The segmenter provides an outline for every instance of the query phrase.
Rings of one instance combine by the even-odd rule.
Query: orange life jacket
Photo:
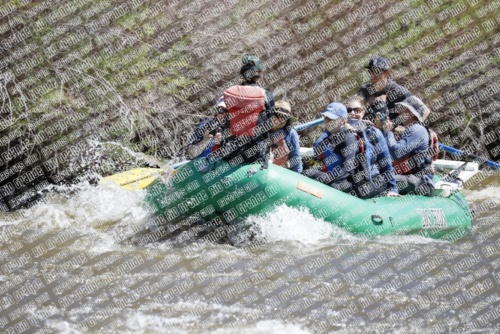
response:
[[[244,136],[253,137],[257,134],[255,132],[259,115],[265,108],[265,100],[266,92],[263,88],[254,86],[243,86],[237,85],[231,87],[224,92],[224,100],[229,114],[231,135],[236,136]]]

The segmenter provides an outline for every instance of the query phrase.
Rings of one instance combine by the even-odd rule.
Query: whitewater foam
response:
[[[486,200],[492,200],[495,204],[500,204],[500,187],[492,186],[485,188],[481,190],[470,190],[464,189],[463,192],[467,200],[468,201],[474,203],[478,202],[482,202]]]

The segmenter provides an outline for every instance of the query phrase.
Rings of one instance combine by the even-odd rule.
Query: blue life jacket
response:
[[[324,172],[333,172],[337,180],[341,180],[347,178],[354,171],[356,162],[355,158],[358,148],[355,134],[349,130],[343,129],[338,134],[333,135],[327,130],[314,142],[313,146],[317,157],[322,163],[321,170]],[[339,142],[335,142],[336,139]]]
[[[362,178],[373,185],[373,179],[383,173],[386,180],[387,189],[394,192],[397,192],[397,185],[394,177],[395,175],[392,165],[392,159],[383,133],[371,123],[366,121],[361,124],[351,121],[350,123],[356,127],[360,150],[359,149],[360,154],[357,159],[359,163],[357,172],[360,173],[358,177],[355,177],[355,182],[359,184],[363,183]]]
[[[319,160],[323,163],[321,170],[324,172],[333,171],[337,166],[341,165],[343,161],[342,157],[334,152],[332,145],[329,145],[326,139],[331,136],[331,132],[325,130],[319,138],[313,143],[313,147],[318,150],[319,154],[318,155]]]
[[[367,176],[371,184],[373,176],[380,174],[375,164],[376,162],[375,146],[378,144],[378,138],[375,127],[368,126],[364,129],[360,129],[357,133],[363,137],[363,148],[365,156],[366,161],[363,165],[363,169],[367,171]]]

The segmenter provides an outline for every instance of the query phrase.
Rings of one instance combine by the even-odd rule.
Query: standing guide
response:
[[[400,85],[391,78],[391,68],[390,63],[386,58],[379,56],[374,56],[366,67],[370,75],[370,82],[362,85],[357,93],[363,97],[367,105],[368,112],[365,117],[369,120],[373,122],[376,115],[384,121],[387,118],[392,121],[396,119],[398,115],[397,103],[402,101],[413,95],[405,87]],[[424,114],[423,119],[425,119],[431,111],[424,104]]]
[[[208,157],[209,161],[214,162],[220,159],[230,162],[231,164],[260,162],[267,167],[270,151],[270,143],[271,117],[274,113],[274,98],[271,92],[261,87],[259,82],[262,78],[263,72],[263,68],[259,58],[255,56],[248,55],[243,58],[243,63],[240,72],[244,80],[240,85],[232,86],[225,91],[223,97],[227,110],[229,122],[229,136],[224,141],[218,149],[211,153]]]

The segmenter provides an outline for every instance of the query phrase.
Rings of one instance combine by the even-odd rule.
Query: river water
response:
[[[142,229],[147,219],[147,212],[140,206],[145,193],[124,191],[116,186],[74,186],[49,197],[47,203],[25,210],[1,215],[0,274],[0,327],[7,333],[323,333],[500,333],[500,286],[500,214],[500,175],[488,176],[463,193],[476,212],[474,230],[453,242],[434,240],[416,236],[365,238],[352,235],[313,217],[306,211],[281,206],[266,217],[254,217],[248,221],[255,233],[253,241],[237,246],[207,242],[194,248],[183,243],[161,242],[138,247],[129,238]]]

